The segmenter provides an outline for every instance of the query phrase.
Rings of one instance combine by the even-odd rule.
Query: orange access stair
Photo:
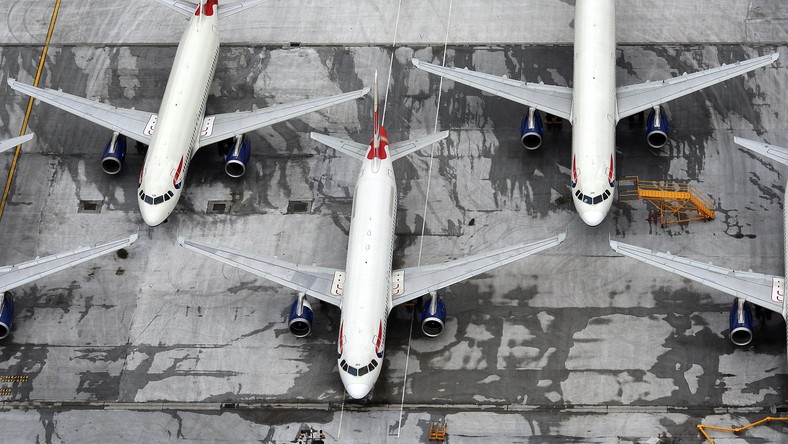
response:
[[[713,200],[707,196],[698,192],[695,188],[686,183],[658,181],[642,181],[636,176],[629,176],[618,179],[618,188],[619,201],[627,202],[638,200],[644,200],[654,205],[659,210],[659,221],[663,228],[670,224],[701,220],[707,221],[715,219],[714,206]]]

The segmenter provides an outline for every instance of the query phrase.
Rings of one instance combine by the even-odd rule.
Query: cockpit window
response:
[[[174,197],[173,191],[169,190],[164,195],[153,197],[155,196],[147,195],[143,190],[139,190],[139,198],[148,204],[153,205],[158,205],[164,202],[169,200]]]
[[[353,376],[362,376],[373,371],[379,364],[377,360],[373,359],[368,365],[357,368],[348,365],[344,359],[340,363],[340,367],[346,372]]]
[[[584,203],[590,205],[596,205],[610,198],[611,194],[610,190],[606,190],[600,195],[594,197],[587,195],[583,194],[580,190],[575,191],[575,196]]]

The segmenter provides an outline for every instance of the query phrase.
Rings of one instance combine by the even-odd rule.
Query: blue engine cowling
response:
[[[102,156],[101,165],[104,172],[113,175],[118,173],[121,171],[126,155],[127,148],[126,137],[117,133],[116,132],[106,146]]]
[[[654,108],[650,113],[646,122],[647,143],[653,148],[661,148],[665,146],[668,140],[669,130],[669,123],[668,118],[661,106]]]
[[[544,131],[543,124],[540,114],[535,108],[529,108],[529,112],[523,116],[520,129],[521,138],[521,142],[524,147],[529,150],[535,150],[541,146]]]
[[[0,339],[6,338],[9,334],[13,323],[14,305],[13,296],[7,292],[0,296]]]
[[[245,136],[236,137],[232,149],[224,157],[226,174],[231,177],[236,178],[243,176],[251,155],[251,144]]]
[[[733,343],[738,346],[744,346],[749,344],[753,338],[753,320],[752,311],[750,305],[742,299],[736,298],[730,312],[730,338]]]
[[[304,297],[300,297],[295,300],[291,306],[288,318],[288,325],[290,332],[296,337],[301,338],[310,335],[313,321],[313,312],[310,304]]]
[[[421,317],[421,326],[424,334],[429,337],[436,337],[441,334],[445,326],[446,310],[444,301],[437,294],[433,294],[426,302],[422,310]]]

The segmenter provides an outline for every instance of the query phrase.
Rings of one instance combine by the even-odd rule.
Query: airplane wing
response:
[[[189,1],[175,0],[156,0],[160,3],[189,18],[195,15],[198,5],[197,3]]]
[[[15,265],[0,267],[0,292],[4,292],[52,274],[77,265],[105,254],[113,252],[130,245],[139,237],[135,234],[127,238],[92,247],[81,247],[72,251],[36,259]]]
[[[420,61],[414,58],[412,62],[416,67],[425,71],[448,78],[455,81],[481,90],[546,112],[566,119],[570,118],[572,103],[572,89],[567,87],[553,86],[534,83],[528,83],[497,76],[480,73],[466,69],[444,67]]]
[[[30,133],[25,135],[2,141],[0,141],[0,153],[4,152],[30,140],[34,137],[34,133]]]
[[[239,251],[215,247],[189,240],[181,236],[177,239],[183,247],[226,264],[243,270],[281,285],[339,307],[341,306],[341,289],[332,292],[332,287],[337,273],[342,271],[322,267],[298,265],[272,258],[266,259],[257,259]]]
[[[565,239],[566,234],[562,233],[557,236],[528,244],[518,244],[444,263],[403,269],[394,272],[402,274],[404,283],[401,289],[395,289],[392,299],[394,307],[453,284],[470,278],[517,260],[558,245]]]
[[[649,82],[617,88],[618,112],[618,119],[633,115],[639,112],[649,109],[677,98],[768,65],[779,59],[779,53],[774,54],[743,61],[730,65],[726,65],[691,74],[686,74],[659,82]]]
[[[610,240],[610,245],[616,252],[645,263],[679,275],[770,310],[782,313],[784,292],[784,278],[779,276],[772,276],[750,272],[736,271],[684,258],[667,253],[662,253]]]
[[[360,160],[364,160],[369,149],[369,145],[365,145],[354,141],[341,139],[319,133],[311,132],[310,137],[314,140],[352,157],[356,158]]]
[[[205,117],[207,119],[213,119],[213,123],[200,139],[200,147],[202,147],[267,126],[291,119],[302,115],[362,97],[368,93],[369,87],[359,90],[325,98],[304,100],[286,104],[273,106],[252,111],[228,113]]]
[[[438,132],[421,138],[394,143],[389,145],[389,150],[391,154],[392,162],[407,155],[448,137],[449,131]]]
[[[152,126],[156,115],[153,113],[115,107],[105,104],[50,89],[43,89],[21,83],[9,78],[7,83],[11,88],[68,112],[143,143],[149,144],[152,133]]]
[[[734,137],[734,142],[741,146],[778,162],[784,165],[788,166],[788,149],[779,147],[772,145],[758,142],[738,137]]]

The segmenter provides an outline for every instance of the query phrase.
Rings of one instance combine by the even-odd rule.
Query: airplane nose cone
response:
[[[606,216],[605,212],[594,210],[586,210],[580,214],[581,218],[586,225],[591,226],[596,226],[600,224],[604,220]]]
[[[168,215],[166,212],[158,211],[151,209],[146,206],[141,206],[140,208],[142,217],[145,223],[149,226],[154,227],[159,225],[167,219]],[[140,205],[146,205],[144,202]]]
[[[360,399],[365,397],[371,391],[371,387],[367,384],[355,383],[350,384],[346,385],[346,391],[352,398],[356,399]]]

